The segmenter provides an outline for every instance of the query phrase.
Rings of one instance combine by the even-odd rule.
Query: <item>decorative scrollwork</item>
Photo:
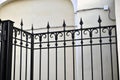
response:
[[[65,35],[70,36],[71,33],[72,35],[72,31],[69,31],[65,33],[67,34]]]
[[[98,33],[98,29],[94,28],[88,28],[90,29],[86,29],[82,32],[86,35],[88,31],[90,37],[94,36],[93,35],[94,30],[96,34]]]
[[[58,32],[58,35],[61,37],[63,37],[63,33],[62,32]]]
[[[102,32],[105,33],[106,33],[107,28],[102,28]]]
[[[44,39],[48,38],[47,37],[47,34],[42,34]]]
[[[34,38],[37,39],[39,38],[39,35],[34,35]]]
[[[55,33],[51,33],[50,36],[50,38],[53,38],[53,34],[55,37]]]
[[[112,31],[113,27],[109,27],[111,26],[107,27],[106,27],[101,30],[103,31],[101,32],[106,33],[106,31],[108,31],[108,35],[112,35]]]
[[[78,30],[75,31],[76,35],[80,35],[80,31]]]

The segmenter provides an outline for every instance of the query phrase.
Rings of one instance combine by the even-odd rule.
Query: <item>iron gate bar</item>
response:
[[[73,47],[78,47],[83,46],[81,45],[76,45]],[[109,45],[109,43],[105,43],[103,44],[101,45]],[[82,45],[84,46],[90,46],[90,44],[86,44],[86,45]],[[99,45],[101,44],[99,44],[91,44],[95,46],[96,45],[96,46]],[[39,50],[40,48],[34,48],[34,50]],[[59,46],[59,47],[56,48],[63,48],[64,46]],[[47,47],[43,47],[43,48],[40,49],[47,49]],[[112,42],[111,44],[116,44],[116,42]],[[55,48],[56,47],[50,47],[49,49]],[[72,47],[72,45],[70,46],[66,46],[64,47]]]
[[[31,39],[31,67],[30,65],[31,69],[30,76],[30,80],[34,80],[34,76],[33,78],[34,74],[34,37],[33,28],[33,24],[31,30],[32,30]]]
[[[49,80],[49,59],[50,61],[49,53],[50,55],[49,49],[49,45],[50,47],[49,42],[49,32],[50,26],[48,21],[47,28],[47,33],[48,45],[47,43],[48,51],[48,73],[47,77],[48,75],[48,80]]]
[[[66,80],[66,46],[65,48],[66,44],[66,34],[65,36],[66,28],[66,24],[64,20],[63,24],[63,28],[64,36],[63,34],[64,38],[64,44],[63,42],[64,46],[64,80]]]
[[[32,43],[26,40],[22,40],[22,42],[23,42]],[[14,37],[13,38],[13,39],[20,40],[21,40],[21,39]],[[25,34],[26,34],[26,33],[25,32]]]
[[[21,45],[15,44],[11,44],[14,45],[21,47],[19,46]],[[27,49],[32,49],[29,47],[27,47]],[[22,46],[24,48],[26,48],[26,46]]]
[[[42,54],[41,50],[42,44],[41,45],[42,39],[42,35],[39,36],[39,40],[40,44],[39,42],[40,46],[39,44],[40,50],[40,54],[39,63],[40,61],[39,66],[39,80],[41,80],[41,76],[42,78],[41,73],[41,59],[42,61],[41,57],[42,58],[41,54]]]
[[[110,56],[111,60],[110,58],[111,62],[111,76],[112,80],[114,80],[114,78],[113,75],[114,77],[113,72],[113,64],[112,51],[112,43],[111,45],[112,39],[111,38],[112,32],[111,32],[113,28],[109,27],[108,28],[108,33],[110,37],[109,36],[110,48],[110,54],[111,58]]]
[[[94,29],[99,29],[99,27],[89,27],[87,28],[78,29],[74,29],[70,30],[72,29],[68,30],[65,30],[65,32],[74,31],[81,31],[82,29],[82,31],[91,29],[96,30]],[[48,33],[50,34],[54,34],[56,32],[60,33],[64,33],[64,31],[60,30],[62,31],[52,31]],[[117,26],[114,25],[111,25],[107,26],[101,26],[101,28],[105,28],[104,29],[109,27],[113,27],[113,28]],[[34,35],[38,35],[42,34],[45,35],[46,33],[47,32],[44,32],[40,33],[34,33]],[[30,34],[29,32],[28,34]],[[67,27],[66,26],[66,28],[67,28]],[[26,32],[26,31],[25,30],[25,32]]]
[[[82,38],[84,39],[80,38],[82,39],[74,39],[75,41],[84,40],[88,40],[90,38]],[[92,39],[94,40],[95,39],[101,38],[99,37],[93,37]],[[63,42],[64,40],[57,40],[57,42]],[[109,36],[105,37],[101,37],[102,39],[105,38],[109,38]],[[50,43],[54,43],[56,41],[49,41]],[[115,38],[117,36],[111,36],[111,38]],[[47,41],[43,41],[42,43],[47,43]],[[35,42],[34,44],[39,44],[39,42]],[[67,41],[73,41],[71,40],[65,40]],[[23,39],[23,41],[24,41],[24,40]],[[28,43],[29,43],[29,42],[28,41]]]
[[[23,32],[22,34],[23,28],[23,22],[21,20],[21,28],[20,35],[21,33],[20,37],[21,41],[20,39],[20,80],[23,80],[21,78],[23,77],[21,76],[22,74],[22,49],[23,41],[22,43],[23,35],[22,36]]]
[[[82,34],[83,28],[83,21],[81,17],[80,23],[81,27],[80,25],[81,33],[81,60],[82,70],[81,68],[82,72],[82,80],[84,80],[84,61],[83,48],[83,39],[84,41],[83,36],[83,32]]]
[[[99,26],[100,29],[99,30],[100,42],[99,40],[100,44],[100,51],[101,55],[100,53],[101,65],[101,77],[102,79],[100,80],[103,80],[103,57],[102,53],[103,55],[102,50],[102,43],[101,30],[101,25],[102,19],[101,21],[100,15],[98,20]]]
[[[57,76],[58,74],[57,70],[58,72],[57,68],[58,69],[57,67],[58,63],[57,64],[58,58],[57,60],[58,54],[57,56],[58,52],[58,46],[57,48],[58,44],[57,42],[58,40],[58,33],[55,33],[55,40],[56,52],[56,60],[55,58],[56,62],[56,80],[58,80]]]
[[[28,34],[24,34],[26,35],[26,61],[25,74],[25,80],[27,80],[27,65],[28,67],[27,61],[28,57],[27,59],[28,54],[27,56],[28,52]]]
[[[75,52],[74,48],[75,42],[74,43],[75,36],[75,32],[74,30],[71,34],[73,35],[71,35],[72,39],[72,43],[73,53],[73,80],[75,80]]]

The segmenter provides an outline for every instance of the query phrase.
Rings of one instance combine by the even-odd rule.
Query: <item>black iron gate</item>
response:
[[[13,27],[13,22],[9,21],[0,21],[0,80],[119,80],[118,58],[117,47],[117,41],[116,26],[101,26],[101,22],[100,16],[98,20],[99,25],[98,27],[84,28],[83,27],[83,22],[81,18],[80,23],[80,27],[79,27],[75,29],[68,28],[65,23],[65,20],[63,23],[63,29],[62,27],[58,29],[55,30],[51,28],[50,27],[49,22],[46,29],[47,30],[41,30],[44,32],[39,32],[39,30],[35,30],[32,24],[32,27],[31,32],[23,30],[23,23],[21,20],[21,29],[19,29],[15,27]]]

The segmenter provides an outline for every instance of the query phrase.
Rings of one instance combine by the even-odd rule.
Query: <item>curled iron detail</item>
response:
[[[72,31],[69,31],[65,33],[67,34],[65,35],[70,36],[71,33],[72,35]]]
[[[50,38],[53,38],[53,34],[55,37],[55,33],[51,33],[50,36]]]
[[[97,33],[99,32],[97,28],[96,28],[92,30],[94,31],[92,32],[95,32],[95,34],[99,34]]]
[[[37,40],[39,37],[39,35],[35,35],[34,38]]]
[[[108,28],[102,28],[102,32],[105,33],[107,32],[105,31],[109,29]]]
[[[25,37],[27,33],[23,32],[22,35],[23,33],[23,37]]]
[[[63,37],[63,33],[62,32],[58,32],[58,35],[61,37]]]
[[[46,34],[42,34],[44,39],[48,38],[47,37],[47,35]]]
[[[78,29],[76,32],[75,30],[76,35],[80,35],[80,31]]]
[[[89,29],[85,29],[84,31],[83,29],[83,34],[86,35],[87,35],[87,32],[89,32]]]

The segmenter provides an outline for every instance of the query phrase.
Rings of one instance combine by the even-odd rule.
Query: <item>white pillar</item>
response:
[[[120,0],[115,0],[115,5],[116,17],[116,21],[117,31],[117,35],[118,47],[118,55],[119,59],[118,57],[119,61],[119,77],[120,75]]]

